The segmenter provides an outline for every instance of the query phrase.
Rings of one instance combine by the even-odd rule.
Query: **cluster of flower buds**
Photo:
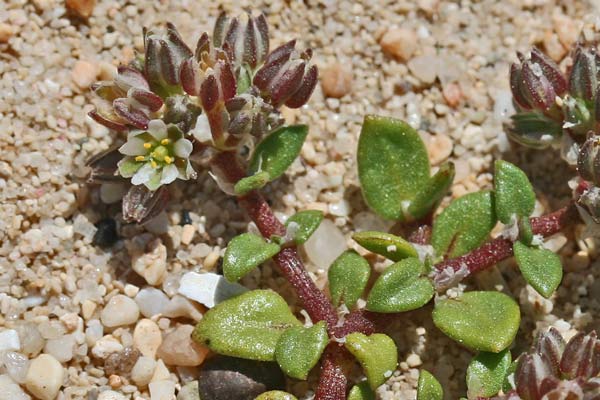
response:
[[[257,141],[284,123],[280,110],[282,106],[298,108],[307,102],[317,83],[318,75],[317,68],[309,63],[312,54],[310,50],[298,51],[293,40],[270,52],[267,21],[264,15],[229,18],[223,13],[216,20],[212,40],[206,32],[200,36],[194,52],[186,45],[173,24],[167,23],[165,29],[144,30],[144,54],[128,65],[119,67],[115,80],[93,84],[92,89],[102,102],[89,115],[96,121],[112,130],[128,134],[124,145],[93,158],[88,164],[91,168],[90,180],[101,183],[115,179],[127,182],[134,186],[126,198],[141,200],[156,207],[164,202],[165,195],[160,195],[160,201],[153,201],[154,192],[176,179],[189,179],[197,176],[190,161],[195,153],[211,148],[215,151],[242,151],[245,147],[252,148]],[[145,213],[123,206],[124,218],[139,221],[152,213]]]
[[[561,138],[566,134],[576,143],[581,143],[587,136],[590,131],[596,132],[596,121],[600,121],[600,96],[596,96],[600,79],[600,60],[595,46],[580,40],[573,53],[573,65],[565,76],[557,64],[537,49],[532,49],[529,59],[518,53],[520,63],[511,65],[510,78],[510,85],[518,112],[513,117],[512,125],[508,127],[509,134],[515,141],[531,147],[543,147],[561,142]]]
[[[555,328],[551,328],[546,332],[540,335],[531,353],[520,356],[514,376],[514,391],[506,395],[503,399],[540,400],[544,399],[585,400],[600,399],[600,380],[597,376],[600,371],[600,343],[594,330],[590,334],[577,333],[567,344]]]

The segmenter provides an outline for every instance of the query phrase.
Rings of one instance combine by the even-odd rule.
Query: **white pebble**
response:
[[[71,335],[66,335],[56,339],[51,339],[47,341],[44,348],[44,352],[49,354],[56,358],[60,362],[66,362],[70,361],[73,357],[74,350],[76,345],[74,337]]]
[[[167,272],[167,250],[160,240],[156,240],[151,246],[151,250],[147,253],[135,254],[132,258],[132,269],[146,280],[147,283],[154,286],[162,283],[166,276]]]
[[[163,314],[169,305],[169,299],[165,293],[158,289],[152,287],[148,287],[139,291],[135,297],[135,301],[138,305],[143,316],[150,318],[155,315]]]
[[[137,321],[139,316],[139,307],[133,299],[123,295],[117,295],[112,297],[101,313],[101,320],[104,326],[109,327],[113,327],[129,325]]]
[[[308,257],[315,266],[322,269],[327,270],[331,264],[340,254],[346,250],[346,239],[338,227],[331,220],[324,219],[318,228],[304,245]]]
[[[27,371],[28,371],[30,363],[29,359],[25,355],[18,353],[9,351],[2,354],[0,358],[1,363],[3,363],[9,375],[15,382],[20,383],[24,383],[26,380]]]
[[[61,364],[53,357],[47,354],[42,354],[31,362],[26,378],[25,384],[28,391],[37,397],[41,400],[53,400],[57,395],[63,383],[64,375],[64,370]]]
[[[137,324],[134,330],[133,337],[133,346],[140,351],[143,355],[155,359],[156,353],[162,342],[162,336],[158,325],[153,321],[149,319],[142,319]]]
[[[96,342],[92,350],[92,354],[96,357],[102,359],[106,359],[110,354],[122,351],[124,347],[118,340],[111,335],[106,335]]]
[[[150,382],[153,376],[156,365],[156,361],[150,357],[142,356],[138,358],[138,359],[131,372],[131,378],[138,386],[142,387],[147,386]]]
[[[122,394],[118,392],[110,390],[107,390],[102,392],[98,395],[97,400],[127,400],[127,397],[126,397]]]
[[[29,400],[32,398],[22,390],[20,386],[16,383],[7,375],[0,375],[0,395],[2,399],[17,400]]]
[[[17,331],[11,329],[0,332],[0,352],[7,351],[17,351],[21,349],[21,345]]]
[[[157,353],[158,357],[164,361],[167,365],[186,366],[191,367],[201,365],[208,353],[208,349],[196,343],[192,340],[191,335],[194,329],[193,325],[181,325],[166,336]]]
[[[175,383],[170,380],[160,380],[162,381],[157,381],[149,383],[149,389],[151,397],[151,400],[170,400],[174,397],[175,391]]]
[[[238,284],[229,282],[221,275],[210,273],[205,273],[201,274],[193,272],[188,272],[181,278],[179,290],[180,294],[190,299],[205,305],[206,307],[211,308],[223,301],[247,291],[247,289]]]

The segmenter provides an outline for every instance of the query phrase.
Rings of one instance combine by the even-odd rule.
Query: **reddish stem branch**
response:
[[[513,241],[503,238],[497,238],[466,254],[456,258],[443,261],[434,266],[439,272],[450,267],[456,272],[464,265],[470,274],[486,269],[513,255]],[[534,234],[546,237],[559,232],[579,220],[578,214],[575,206],[572,202],[571,204],[552,213],[543,216],[530,219],[532,230]]]
[[[330,343],[326,349],[322,361],[319,382],[315,398],[319,400],[342,400],[346,399],[346,395],[347,379],[343,367],[348,354],[343,347],[336,343]]]

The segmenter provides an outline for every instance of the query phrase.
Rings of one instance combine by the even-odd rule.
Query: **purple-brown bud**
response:
[[[600,137],[593,136],[588,138],[581,147],[578,155],[577,164],[577,170],[579,174],[584,180],[592,182],[596,185],[600,185]]]
[[[236,71],[241,66],[246,65],[253,70],[263,63],[269,51],[269,46],[268,27],[265,16],[262,14],[256,17],[252,17],[249,13],[245,25],[237,18],[233,18],[229,19],[223,11],[219,16],[215,24],[213,35],[213,42],[215,47],[224,49],[227,53]]]
[[[123,199],[122,204],[123,219],[127,222],[135,222],[141,225],[155,217],[166,208],[169,198],[169,192],[166,186],[162,186],[155,191],[151,191],[143,185],[133,185],[129,190]]]
[[[596,52],[595,48],[589,47],[578,47],[576,50],[573,65],[570,72],[569,79],[569,91],[572,96],[586,101],[591,102],[596,98],[596,94],[599,82],[598,77],[600,73],[600,58]]]

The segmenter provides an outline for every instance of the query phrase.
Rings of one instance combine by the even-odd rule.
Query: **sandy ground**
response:
[[[198,182],[174,184],[174,200],[164,217],[147,227],[119,224],[120,241],[108,249],[91,244],[99,219],[118,216],[119,206],[104,204],[99,189],[84,184],[84,161],[94,153],[110,146],[115,136],[86,117],[94,102],[88,87],[94,81],[111,77],[117,64],[128,62],[142,47],[142,27],[173,21],[190,44],[211,27],[221,7],[235,14],[252,8],[268,15],[273,46],[297,37],[303,45],[312,47],[323,77],[325,92],[343,97],[328,98],[319,85],[310,103],[300,110],[285,112],[289,122],[310,124],[309,139],[287,176],[265,190],[276,211],[283,216],[307,208],[324,210],[328,221],[318,237],[327,238],[329,250],[358,246],[350,240],[350,232],[372,228],[387,229],[391,226],[373,215],[362,200],[356,176],[354,151],[363,116],[374,112],[407,120],[422,134],[435,166],[449,158],[457,164],[457,178],[451,194],[456,197],[491,185],[490,165],[495,158],[504,157],[527,169],[540,196],[539,213],[554,209],[567,200],[569,171],[554,151],[535,152],[514,147],[508,142],[501,126],[512,110],[507,72],[517,50],[525,51],[536,43],[564,66],[570,62],[566,50],[577,36],[583,19],[600,10],[599,1],[518,0],[494,1],[381,0],[363,1],[330,0],[282,1],[99,1],[88,20],[74,17],[60,0],[4,0],[0,7],[0,347],[11,343],[8,331],[17,331],[20,344],[0,360],[0,394],[13,389],[15,398],[26,399],[32,383],[27,371],[41,352],[55,359],[47,374],[64,369],[58,399],[91,398],[109,389],[130,399],[150,398],[146,382],[136,383],[129,374],[108,371],[108,355],[129,346],[148,346],[155,382],[173,382],[177,388],[196,377],[197,369],[173,365],[163,368],[168,336],[181,327],[193,325],[203,309],[176,294],[180,277],[187,271],[214,270],[228,240],[249,226],[234,200],[221,193],[206,172],[200,172]],[[468,283],[469,288],[502,288],[520,301],[524,318],[514,352],[524,350],[536,329],[553,325],[569,337],[577,329],[599,328],[592,317],[600,309],[598,272],[589,267],[595,243],[579,239],[579,230],[552,239],[552,247],[561,250],[567,273],[557,295],[548,302],[526,287],[511,261]],[[400,370],[377,392],[381,399],[414,399],[419,368],[427,368],[440,379],[450,400],[465,394],[464,375],[471,353],[438,333],[430,319],[431,306],[391,322],[388,332],[399,342]],[[170,302],[171,311],[150,319],[163,347],[155,356],[157,344],[134,334],[148,310],[138,303],[140,293],[153,293],[152,302]],[[157,238],[154,253],[166,275],[152,284],[131,269],[147,243]],[[269,265],[246,279],[246,284],[289,290]],[[329,254],[306,248],[307,263],[321,287]],[[116,301],[124,301],[122,325],[113,326],[104,310]],[[311,396],[307,383],[291,381],[289,389],[301,396]],[[192,227],[181,227],[182,211],[188,211]],[[542,194],[552,188],[554,195]]]

